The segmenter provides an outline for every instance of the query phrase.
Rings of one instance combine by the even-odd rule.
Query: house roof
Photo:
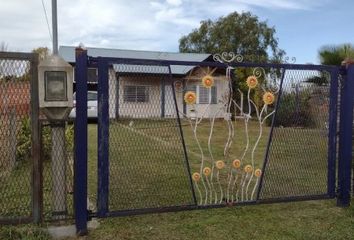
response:
[[[186,53],[179,53],[163,52],[153,51],[131,50],[116,49],[100,48],[87,48],[88,55],[94,57],[104,57],[121,58],[138,59],[159,60],[182,61],[188,61],[201,62],[206,60],[212,55],[208,54]],[[151,73],[168,74],[167,68],[163,66],[145,66],[131,65],[113,64],[114,70],[118,72],[131,73]],[[73,63],[75,62],[75,47],[71,46],[60,46],[59,51],[59,55],[63,58],[68,62]],[[172,74],[179,75],[183,75],[188,73],[194,66],[171,65],[171,70]]]

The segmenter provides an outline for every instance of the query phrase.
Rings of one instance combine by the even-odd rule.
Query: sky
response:
[[[239,12],[248,11],[258,16],[260,21],[267,21],[269,26],[274,26],[276,30],[276,36],[279,40],[279,47],[285,50],[289,57],[295,57],[298,63],[319,63],[318,52],[321,46],[329,44],[354,43],[354,0],[58,0],[58,19],[59,45],[77,46],[81,43],[87,47],[95,47],[142,50],[178,52],[178,40],[184,35],[199,27],[200,21],[207,19],[214,20],[235,11]],[[51,27],[51,0],[0,0],[0,43],[6,43],[8,51],[30,51],[34,48],[44,46],[51,48],[52,44],[45,16],[44,5],[46,9],[50,27]]]

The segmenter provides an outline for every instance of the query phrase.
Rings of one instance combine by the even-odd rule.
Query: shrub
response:
[[[31,126],[29,117],[24,117],[21,122],[21,127],[18,134],[17,141],[16,153],[16,157],[18,161],[28,160],[31,155]],[[48,126],[44,126],[40,134],[42,139],[41,143],[42,145],[42,153],[43,159],[50,159],[51,151],[51,128]],[[74,143],[74,136],[73,125],[67,127],[65,132],[66,138],[66,143],[67,151],[70,152],[72,151]]]
[[[281,97],[280,104],[276,114],[276,120],[274,126],[279,127],[277,126],[290,127],[311,127],[315,125],[314,120],[312,115],[310,111],[310,106],[309,101],[310,97],[308,93],[304,92],[299,92],[298,94],[294,93],[288,93],[284,92]],[[271,123],[271,117],[268,121],[269,126]]]

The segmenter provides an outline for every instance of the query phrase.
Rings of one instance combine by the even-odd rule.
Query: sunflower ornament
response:
[[[254,174],[255,174],[256,177],[260,177],[262,174],[262,170],[260,169],[256,169]]]
[[[211,169],[209,167],[205,167],[203,170],[203,174],[206,176],[209,176],[211,173]]]
[[[190,91],[189,91],[185,93],[184,98],[185,102],[190,105],[193,104],[197,103],[196,102],[196,94],[194,92]]]
[[[211,88],[214,84],[214,80],[212,76],[211,75],[207,75],[202,78],[202,83],[205,88]]]
[[[263,100],[266,105],[270,105],[274,102],[275,98],[274,94],[270,92],[266,92],[263,96]]]
[[[193,181],[198,182],[201,178],[200,174],[196,172],[194,173],[193,173],[192,177]]]
[[[253,75],[248,77],[246,82],[248,87],[251,89],[253,89],[258,85],[258,81],[256,76]]]
[[[246,173],[250,173],[254,170],[253,169],[251,165],[246,165],[244,169],[244,170]]]
[[[239,169],[241,166],[241,161],[239,159],[235,159],[232,163],[232,165],[235,169]]]
[[[220,160],[215,163],[217,169],[221,170],[222,169],[226,166],[225,165],[224,161]]]

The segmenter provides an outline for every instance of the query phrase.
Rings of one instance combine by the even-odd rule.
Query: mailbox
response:
[[[40,107],[47,116],[49,120],[65,120],[68,116],[73,106],[73,67],[58,55],[51,55],[39,63],[38,68],[38,74],[39,99],[39,103]]]

